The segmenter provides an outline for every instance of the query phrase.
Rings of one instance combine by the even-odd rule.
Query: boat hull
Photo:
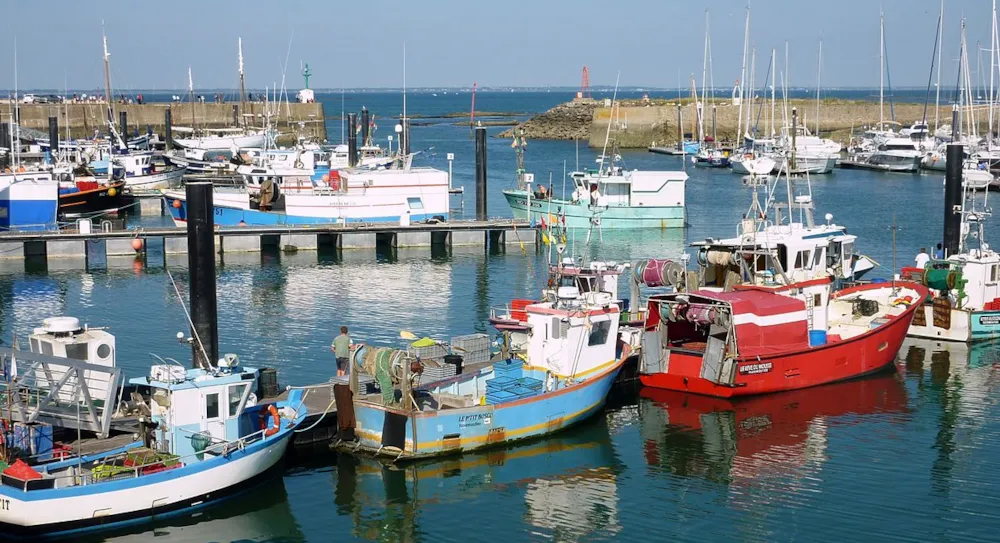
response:
[[[186,169],[182,167],[176,168],[176,167],[147,175],[126,177],[125,182],[127,187],[134,191],[151,191],[164,190],[180,186],[182,178],[185,173]]]
[[[0,486],[0,495],[5,505],[0,511],[0,525],[4,534],[30,538],[60,535],[92,529],[104,528],[127,522],[133,523],[146,521],[155,516],[206,505],[249,486],[281,461],[292,435],[290,428],[272,437],[249,445],[245,449],[232,451],[228,456],[220,456],[174,469],[133,478],[59,489],[25,491],[5,485]]]
[[[924,304],[916,310],[923,312],[925,325],[911,324],[907,335],[914,337],[947,341],[964,342],[987,341],[1000,337],[1000,311],[984,310],[974,311],[962,309],[950,309],[949,328],[934,326],[934,308],[932,304]]]
[[[103,186],[95,189],[59,194],[59,214],[64,217],[70,218],[115,212],[125,206],[124,182],[118,182],[107,186]]]
[[[588,418],[604,406],[609,391],[624,362],[623,357],[587,379],[562,389],[514,401],[465,408],[417,412],[397,410],[369,402],[356,402],[355,407],[357,443],[346,443],[342,446],[347,450],[380,454],[400,459],[415,459],[446,455],[503,445],[511,442],[544,436],[564,429]],[[382,446],[386,420],[391,418],[405,427],[405,449],[386,448]]]
[[[676,351],[670,352],[667,372],[640,374],[640,382],[646,386],[719,397],[738,397],[800,389],[855,378],[880,371],[892,365],[907,334],[917,306],[913,305],[884,325],[852,338],[794,351],[740,358],[736,360],[735,381],[731,384],[720,384],[698,376],[703,355]],[[840,293],[856,292],[865,288],[857,287]]]
[[[206,150],[229,150],[235,148],[259,148],[264,146],[265,140],[265,135],[262,133],[228,137],[214,137],[190,138],[174,138],[174,142],[183,147],[194,148]]]
[[[57,224],[58,204],[58,181],[16,181],[6,184],[5,180],[0,177],[0,230],[14,230],[37,231],[56,228]]]
[[[512,210],[514,218],[527,220],[547,216],[550,212],[554,215],[558,214],[560,219],[565,215],[565,227],[570,228],[591,228],[592,224],[591,219],[596,216],[600,218],[601,229],[668,228],[684,228],[686,220],[685,206],[642,207],[638,206],[623,207],[607,206],[594,211],[587,204],[555,199],[551,201],[531,199],[529,218],[528,201],[525,191],[504,191],[504,195]]]

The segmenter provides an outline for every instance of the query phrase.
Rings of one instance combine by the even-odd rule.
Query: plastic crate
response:
[[[517,385],[536,391],[541,391],[543,388],[543,383],[541,380],[529,377],[525,377],[517,380]]]
[[[437,344],[423,347],[408,347],[407,351],[410,356],[422,359],[443,359],[444,356],[448,354],[448,348],[444,345]]]
[[[487,350],[465,353],[460,353],[463,358],[465,364],[472,364],[485,363],[489,362],[492,353],[487,348]]]
[[[494,390],[502,390],[517,384],[517,380],[507,377],[497,377],[485,381],[488,392]]]
[[[487,392],[486,397],[486,404],[497,404],[518,399],[517,395],[507,391],[498,390],[494,392]]]
[[[423,376],[438,379],[443,379],[454,376],[456,373],[456,366],[453,364],[448,364],[431,359],[422,360],[423,366]]]
[[[524,398],[530,397],[539,394],[540,390],[535,390],[519,385],[515,385],[511,387],[504,390],[510,392],[516,395],[519,399]]]
[[[456,336],[451,339],[451,347],[453,351],[464,356],[467,354],[476,353],[483,351],[489,351],[490,347],[490,338],[488,334],[468,334],[470,335]]]

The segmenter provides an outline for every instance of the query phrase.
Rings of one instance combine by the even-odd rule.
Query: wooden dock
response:
[[[316,226],[234,227],[216,227],[216,248],[219,254],[275,251],[292,252],[307,250],[313,251],[413,247],[485,246],[502,252],[507,245],[535,245],[537,237],[537,228],[522,220],[493,219],[484,221],[456,221],[432,223],[416,223],[405,227],[395,223],[353,223]],[[0,259],[44,259],[76,258],[86,263],[87,268],[106,266],[108,257],[141,255],[147,258],[162,258],[166,255],[187,253],[187,231],[185,227],[162,227],[104,231],[95,224],[95,231],[84,233],[73,230],[0,233]]]

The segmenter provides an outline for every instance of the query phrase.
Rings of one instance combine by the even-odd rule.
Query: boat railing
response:
[[[155,460],[129,466],[115,464],[116,461],[123,461],[136,451],[128,450],[104,457],[99,463],[89,464],[81,464],[78,471],[72,469],[65,475],[43,477],[42,479],[26,480],[4,475],[2,485],[26,491],[83,486],[139,477],[184,466],[193,461],[201,461],[205,454],[225,456],[234,451],[243,449],[247,445],[265,438],[266,427],[233,441],[210,438],[215,442],[201,451],[182,456],[166,456],[154,455]],[[68,480],[68,484],[56,484]],[[200,432],[187,431],[193,434]],[[78,466],[67,466],[73,468]]]

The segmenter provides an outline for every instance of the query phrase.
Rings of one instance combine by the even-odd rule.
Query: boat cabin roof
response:
[[[185,368],[178,366],[154,366],[150,376],[138,377],[129,380],[129,384],[147,386],[167,390],[173,392],[181,390],[238,383],[254,379],[258,373],[257,369],[245,367],[238,367],[231,370],[227,368],[221,368],[214,371],[209,371],[202,369],[185,369],[181,377],[180,370]],[[172,369],[158,372],[156,368],[168,367]]]

